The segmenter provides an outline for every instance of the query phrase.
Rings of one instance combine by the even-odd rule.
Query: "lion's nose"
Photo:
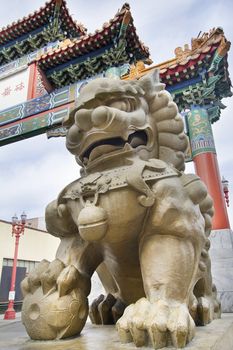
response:
[[[109,113],[108,108],[104,106],[100,106],[96,108],[95,109],[92,113],[91,118],[93,125],[93,126],[98,127],[103,126],[107,122],[109,118],[108,119]]]
[[[80,109],[75,114],[75,119],[76,125],[81,129],[79,130],[87,131],[91,129],[93,125],[92,124],[91,118],[91,114],[90,110]]]

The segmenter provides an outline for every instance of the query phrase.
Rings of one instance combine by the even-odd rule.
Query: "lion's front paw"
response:
[[[195,320],[196,325],[202,326],[206,325],[212,321],[213,319],[220,318],[221,314],[221,305],[219,301],[213,296],[206,296],[198,298],[197,309]]]
[[[33,339],[47,340],[64,338],[75,335],[80,333],[85,324],[88,313],[88,303],[87,299],[88,283],[73,265],[66,266],[59,260],[57,259],[52,262],[42,261],[39,265],[22,283],[22,288],[24,295],[24,300],[22,310],[22,321],[25,326],[29,336]]]
[[[135,303],[127,307],[122,317],[117,321],[117,327],[120,339],[124,343],[133,341],[137,347],[145,346],[151,344],[156,350],[172,344],[177,348],[182,348],[193,338],[195,331],[195,325],[186,305],[179,303],[173,303],[166,301],[159,300],[159,301],[151,303],[146,298],[142,298]]]

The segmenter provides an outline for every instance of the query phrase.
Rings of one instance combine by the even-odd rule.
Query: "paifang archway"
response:
[[[228,71],[227,54],[231,44],[226,40],[222,29],[218,28],[192,39],[191,46],[186,45],[175,49],[175,57],[165,62],[153,65],[149,55],[149,50],[140,41],[137,35],[129,5],[125,4],[111,20],[93,34],[86,34],[86,28],[74,22],[68,11],[65,1],[51,0],[38,11],[16,22],[0,31],[0,146],[19,141],[46,132],[48,137],[65,136],[65,130],[62,126],[62,120],[70,111],[74,105],[80,89],[89,79],[104,75],[126,79],[137,79],[154,69],[159,68],[161,80],[173,97],[183,115],[190,144],[187,160],[194,162],[196,172],[206,184],[214,201],[215,211],[213,229],[226,229],[230,228],[218,165],[211,124],[219,120],[222,108],[225,108],[221,100],[232,95],[230,88],[231,84]]]

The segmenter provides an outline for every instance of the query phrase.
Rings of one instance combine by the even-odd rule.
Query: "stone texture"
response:
[[[211,244],[210,253],[212,264],[212,270],[213,280],[217,287],[218,293],[218,298],[220,299],[223,312],[233,312],[233,232],[229,228],[224,230],[216,230],[212,231],[210,236]]]
[[[138,347],[149,345],[156,349],[162,348],[171,343],[178,348],[184,347],[195,335],[195,325],[205,325],[220,316],[220,306],[216,296],[216,289],[212,284],[209,253],[209,236],[213,211],[213,203],[204,185],[196,175],[183,173],[187,139],[184,133],[183,123],[177,107],[159,79],[158,71],[134,81],[126,81],[101,78],[92,81],[81,89],[76,106],[64,124],[68,128],[66,143],[68,150],[75,155],[77,162],[82,166],[81,177],[64,188],[56,199],[46,208],[46,225],[49,233],[60,238],[61,242],[53,262],[44,261],[22,282],[22,289],[25,297],[22,310],[22,320],[31,339],[44,340],[67,338],[79,334],[83,329],[88,312],[93,323],[100,324],[111,324],[115,322],[121,343],[133,343]],[[89,308],[87,300],[91,287],[91,277],[96,270],[107,294],[98,296]]]
[[[52,341],[35,341],[29,340],[24,328],[22,326],[21,322],[9,322],[0,319],[0,350],[78,350],[134,350],[138,349],[132,344],[128,344],[124,345],[119,342],[118,336],[114,326],[96,326],[89,323],[86,324],[80,337],[76,337],[72,339]],[[233,350],[233,314],[223,314],[222,318],[204,327],[196,327],[196,337],[183,349],[192,350]],[[171,347],[167,347],[164,350],[168,349],[171,350],[175,348]],[[143,346],[142,350],[149,349],[144,347]]]

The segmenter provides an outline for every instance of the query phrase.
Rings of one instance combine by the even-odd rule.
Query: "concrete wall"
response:
[[[223,229],[221,230],[213,230],[210,236],[211,244],[210,253],[212,266],[211,270],[212,270],[213,281],[217,287],[218,297],[221,301],[222,311],[232,313],[233,311],[233,231],[229,229]]]

